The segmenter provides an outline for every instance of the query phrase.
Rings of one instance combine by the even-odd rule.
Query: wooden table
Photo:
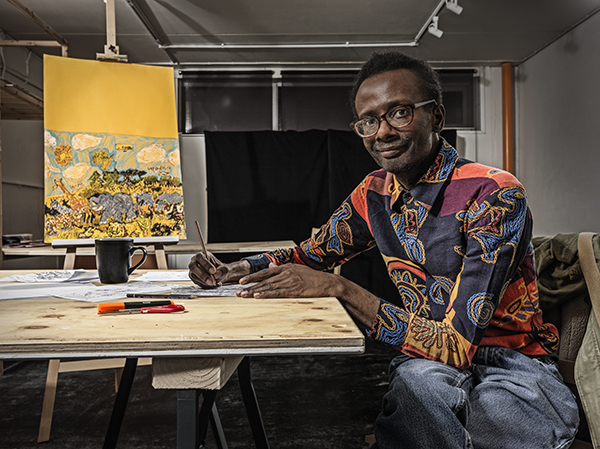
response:
[[[187,307],[184,313],[97,316],[96,304],[56,298],[46,298],[0,301],[0,359],[9,360],[23,359],[96,358],[126,357],[127,360],[104,446],[115,447],[138,357],[153,357],[153,384],[155,388],[175,388],[183,404],[178,410],[178,448],[198,447],[198,439],[205,433],[216,391],[223,386],[239,364],[244,371],[249,369],[243,357],[255,355],[358,354],[364,352],[364,336],[336,298],[245,299],[233,297],[207,297],[178,301]],[[253,407],[253,391],[248,372],[248,382],[243,393],[247,406]],[[200,420],[195,419],[198,390],[207,391],[200,414]],[[260,433],[260,415],[257,408],[259,423],[253,426],[253,434]],[[0,277],[23,272],[0,271]],[[263,448],[269,446],[264,436]]]

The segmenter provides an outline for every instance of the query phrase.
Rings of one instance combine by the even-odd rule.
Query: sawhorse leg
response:
[[[109,424],[105,438],[103,449],[115,449],[126,408],[134,378],[137,365],[137,358],[127,358],[119,386]]]
[[[205,444],[209,421],[211,426],[217,445],[218,449],[228,449],[224,434],[216,406],[215,401],[218,390],[178,390],[177,395],[177,449],[190,449],[205,448]],[[202,391],[203,401],[198,413],[198,404],[199,396]]]
[[[253,384],[251,379],[249,358],[245,357],[237,368],[240,387],[255,443],[257,449],[269,449],[269,445],[267,437]]]

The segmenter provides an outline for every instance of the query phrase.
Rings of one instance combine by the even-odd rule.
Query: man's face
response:
[[[411,188],[428,169],[438,151],[438,133],[442,130],[444,121],[444,108],[434,106],[433,113],[430,105],[414,109],[414,119],[408,126],[398,129],[392,128],[385,120],[381,121],[379,129],[375,135],[363,139],[364,145],[379,166],[395,175],[406,188]],[[355,101],[356,109],[359,119],[367,116],[380,117],[391,108],[400,105],[412,104],[428,100],[420,90],[420,84],[415,74],[406,68],[378,74],[364,81],[358,90]]]

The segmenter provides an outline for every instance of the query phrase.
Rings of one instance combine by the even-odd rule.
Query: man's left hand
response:
[[[313,297],[320,297],[337,296],[340,286],[341,276],[312,269],[306,266],[295,264],[286,264],[278,266],[271,264],[269,268],[260,271],[246,276],[240,279],[240,284],[257,283],[240,291],[236,294],[241,297],[268,298]]]

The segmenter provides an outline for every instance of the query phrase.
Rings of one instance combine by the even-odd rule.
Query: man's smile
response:
[[[410,144],[410,139],[400,139],[390,142],[374,142],[372,149],[383,157],[386,158],[391,158],[396,157],[405,152],[406,152]]]

